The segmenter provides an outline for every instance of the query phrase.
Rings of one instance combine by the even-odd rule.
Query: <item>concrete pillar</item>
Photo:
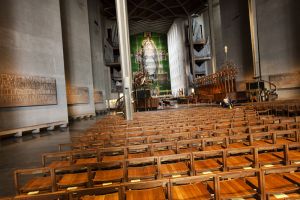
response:
[[[117,16],[118,27],[120,46],[120,52],[121,64],[122,72],[123,88],[123,92],[125,100],[126,118],[128,120],[132,120],[133,118],[132,114],[133,110],[132,99],[131,101],[132,85],[132,75],[131,68],[130,49],[129,30],[128,21],[127,4],[127,0],[115,0]]]
[[[215,73],[216,71],[216,59],[215,40],[214,27],[213,16],[213,0],[208,0],[209,8],[208,6],[209,20],[210,35],[211,47],[211,59],[212,73]]]
[[[261,79],[261,73],[260,64],[259,51],[258,36],[257,29],[256,10],[256,0],[248,0],[249,18],[250,24],[251,42],[252,49],[253,65],[254,77]]]
[[[95,109],[97,113],[103,112],[106,108],[106,101],[107,97],[105,85],[110,83],[106,81],[106,77],[105,70],[106,68],[104,58],[104,33],[105,29],[103,13],[101,2],[98,0],[89,0],[88,3],[89,28],[90,32],[91,54],[92,65],[93,77],[93,82],[94,90],[97,92],[101,91],[103,95],[102,101],[96,100],[95,103]]]
[[[61,0],[62,30],[64,51],[65,71],[68,99],[68,111],[69,117],[75,118],[83,116],[95,115],[94,94],[93,77],[91,55],[90,37],[88,15],[87,0]]]

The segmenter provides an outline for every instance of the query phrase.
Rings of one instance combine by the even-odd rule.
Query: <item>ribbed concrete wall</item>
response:
[[[262,75],[264,79],[269,80],[277,84],[279,88],[279,99],[296,98],[300,98],[300,36],[300,19],[299,15],[300,5],[300,1],[296,0],[274,0],[270,1],[264,0],[257,0],[257,13],[258,31],[260,55],[260,59]]]
[[[171,87],[172,93],[174,96],[178,96],[178,90],[180,89],[184,89],[184,91],[187,91],[187,86],[186,79],[187,77],[185,68],[186,66],[186,51],[189,49],[186,49],[185,44],[184,20],[180,19],[176,19],[173,23],[169,30],[167,35],[168,39],[168,45],[169,59],[170,71]]]
[[[104,19],[102,15],[102,11],[101,7],[102,7],[99,0],[89,0],[88,3],[89,25],[90,34],[91,48],[92,67],[93,71],[93,81],[94,89],[98,91],[103,91],[103,97],[104,103],[95,103],[95,107],[96,111],[102,110],[106,110],[106,102],[105,104],[106,96],[106,91],[108,91],[109,83],[106,79],[107,75],[105,71],[106,68],[104,58],[104,31],[105,33]]]
[[[56,78],[58,105],[21,107],[9,108],[0,108],[0,131],[5,130],[61,121],[68,122],[67,112],[65,83],[61,24],[59,0],[21,0],[11,0],[7,1],[1,1],[0,10],[0,73],[48,77]]]
[[[67,86],[76,87],[87,87],[89,90],[89,102],[86,104],[76,104],[68,106],[69,116],[76,116],[90,114],[95,114],[95,108],[93,94],[94,89],[93,84],[92,64],[91,55],[90,37],[89,28],[88,11],[87,0],[61,0],[62,29],[63,35],[64,56],[66,76],[66,82]]]

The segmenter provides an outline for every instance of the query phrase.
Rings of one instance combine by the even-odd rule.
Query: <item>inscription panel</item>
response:
[[[67,90],[67,101],[68,105],[79,104],[88,104],[89,102],[89,91],[88,87],[68,87]]]
[[[52,105],[57,104],[57,97],[56,82],[55,78],[34,76],[19,75],[11,74],[0,74],[0,107],[16,107],[27,106],[48,105]]]
[[[278,88],[293,88],[300,87],[300,72],[296,72],[294,73],[290,73],[274,75],[270,75],[269,80],[275,84]]]
[[[94,94],[94,103],[103,103],[104,102],[103,99],[103,92],[101,91],[96,91],[95,89]]]

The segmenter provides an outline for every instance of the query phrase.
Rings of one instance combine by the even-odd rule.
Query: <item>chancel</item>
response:
[[[300,34],[299,17],[300,1],[296,0],[67,0],[0,0],[0,200],[186,200],[251,200],[300,199]]]

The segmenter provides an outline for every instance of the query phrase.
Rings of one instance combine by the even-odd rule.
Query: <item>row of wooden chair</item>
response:
[[[81,136],[74,139],[73,137],[73,143],[87,142],[94,141],[92,142],[99,141],[99,146],[102,140],[103,145],[108,146],[111,141],[115,140],[119,140],[123,139],[125,143],[130,143],[130,140],[134,140],[138,137],[143,137],[147,141],[151,141],[151,138],[166,137],[174,138],[178,135],[182,135],[187,134],[189,138],[202,137],[209,137],[227,135],[236,135],[241,133],[245,133],[266,132],[272,130],[285,130],[292,129],[300,127],[300,122],[292,120],[286,121],[282,121],[282,120],[278,123],[272,123],[260,125],[258,122],[256,124],[248,125],[246,121],[239,122],[240,126],[232,127],[230,123],[215,124],[203,126],[187,127],[179,129],[168,129],[148,131],[123,132],[115,133],[97,133],[86,135]],[[216,129],[215,127],[219,127]]]
[[[232,171],[251,168],[259,168],[264,166],[283,165],[292,165],[300,162],[300,143],[292,143],[288,145],[274,145],[266,147],[249,147],[236,149],[216,150],[171,155],[147,157],[148,158],[138,158],[114,160],[104,160],[101,162],[94,158],[86,157],[84,158],[80,157],[68,160],[71,156],[67,154],[58,155],[65,160],[60,160],[49,163],[43,163],[48,167],[35,169],[16,170],[15,175],[16,189],[18,194],[28,192],[48,190],[57,191],[56,190],[75,186],[88,187],[92,185],[103,184],[113,182],[123,182],[140,179],[159,179],[167,177],[188,176],[210,173],[216,173],[224,171]],[[21,187],[20,184],[20,175],[31,175],[34,173],[38,173],[44,176],[31,179]],[[89,152],[90,157],[93,152]],[[52,184],[55,180],[55,185]]]
[[[226,200],[231,199],[279,199],[300,199],[300,165],[290,165],[271,168],[263,167],[259,169],[251,169],[240,171],[226,172],[189,177],[179,178],[172,178],[150,181],[119,183],[114,183],[98,185],[90,188],[82,188],[75,186],[49,193],[43,193],[39,192],[21,195],[17,195],[14,199],[36,199],[43,200],[66,199],[96,200],[100,199],[117,200],[165,200],[188,200],[195,199],[199,200],[204,199]]]
[[[260,113],[265,113],[277,115],[281,115],[290,116],[294,115],[295,116],[300,115],[300,106],[299,99],[297,100],[284,100],[272,102],[259,102],[249,103],[245,104],[247,109],[254,109],[258,111]]]
[[[257,117],[257,111],[246,112],[242,109],[238,109],[242,111],[232,110],[226,110],[217,108],[213,110],[209,109],[201,109],[198,113],[196,109],[179,110],[170,112],[163,111],[165,112],[147,112],[147,114],[139,113],[134,115],[134,121],[127,121],[118,117],[119,116],[113,117],[111,116],[103,119],[95,124],[95,127],[99,127],[104,128],[104,127],[115,128],[115,126],[119,126],[123,128],[128,128],[141,125],[145,126],[149,125],[150,126],[156,123],[161,124],[167,124],[172,123],[172,124],[189,121],[188,122],[207,120],[213,120],[241,118],[249,118],[249,119]]]
[[[205,132],[188,133],[190,132],[183,133],[179,133],[164,135],[158,135],[145,137],[143,136],[126,139],[113,140],[109,141],[98,140],[86,142],[69,143],[63,144],[59,144],[59,151],[62,151],[66,149],[70,150],[91,149],[99,148],[104,149],[108,149],[112,148],[117,147],[128,149],[132,149],[133,148],[138,149],[141,144],[141,148],[147,149],[151,152],[163,146],[171,146],[178,152],[180,148],[195,147],[199,150],[215,149],[217,145],[221,148],[237,148],[247,146],[255,146],[260,144],[264,145],[281,143],[296,142],[300,140],[299,136],[300,132],[299,128],[294,129],[286,130],[274,130],[266,132],[260,132],[240,134],[227,136],[227,134],[216,134],[213,132]],[[265,130],[262,126],[260,130]]]

